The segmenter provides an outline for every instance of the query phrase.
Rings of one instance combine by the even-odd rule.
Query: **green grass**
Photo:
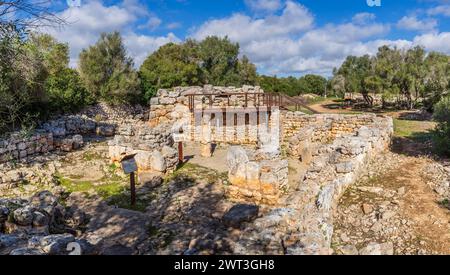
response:
[[[441,201],[438,203],[442,206],[450,209],[450,201],[447,199],[445,199]]]
[[[222,178],[223,174],[209,168],[201,166],[196,164],[188,163],[182,163],[178,168],[173,174],[165,178],[164,182],[166,183],[172,180],[182,179],[194,182],[198,179],[206,179],[210,183],[215,183],[218,178]]]
[[[106,200],[109,205],[114,205],[118,207],[143,212],[154,197],[148,196],[137,196],[136,201],[136,205],[131,206],[130,201],[130,197],[129,186],[128,186],[116,181],[114,182],[96,183],[88,181],[79,181],[67,178],[60,175],[59,174],[58,178],[60,185],[64,187],[68,193],[78,192],[87,194],[94,193]]]
[[[96,152],[92,152],[88,151],[84,153],[82,158],[86,161],[90,161],[99,159],[103,159],[103,157],[100,153]]]
[[[395,136],[399,137],[412,138],[418,135],[422,134],[426,134],[435,127],[435,123],[428,121],[402,120],[404,119],[394,119],[394,130]]]

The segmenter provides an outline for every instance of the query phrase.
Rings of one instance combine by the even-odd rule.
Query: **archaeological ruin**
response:
[[[34,182],[38,179],[50,190],[59,168],[43,169],[48,158],[57,158],[62,154],[81,150],[92,136],[103,137],[107,140],[108,161],[116,164],[125,155],[134,154],[138,167],[138,184],[151,186],[147,193],[175,173],[182,162],[197,161],[211,167],[221,167],[227,178],[222,182],[224,193],[223,200],[230,202],[226,215],[216,218],[222,226],[242,229],[238,239],[228,251],[233,254],[332,254],[331,239],[333,232],[333,219],[338,201],[346,189],[359,179],[372,159],[389,148],[393,131],[392,117],[373,114],[307,114],[296,110],[301,102],[292,102],[280,95],[266,93],[258,87],[245,86],[241,88],[206,86],[202,87],[181,87],[159,90],[151,100],[149,109],[141,107],[112,108],[102,105],[94,106],[79,114],[61,117],[43,124],[31,134],[16,133],[0,141],[0,190],[12,190],[21,188],[23,182]],[[28,240],[11,253],[35,253],[40,246],[42,253],[59,253],[61,248],[49,247],[49,227],[56,218],[58,203],[49,193],[42,193],[31,200],[14,201],[14,208],[8,199],[0,199],[0,229],[11,234],[28,234]],[[58,243],[74,242],[75,238],[63,234]],[[73,211],[68,216],[72,222],[81,214]],[[44,204],[50,204],[51,211],[45,212]],[[45,240],[34,237],[44,232]],[[32,238],[39,244],[29,245]],[[193,250],[185,247],[180,253]],[[0,252],[3,248],[4,241],[0,241]],[[30,169],[36,165],[42,169]],[[219,147],[224,154],[218,154]]]

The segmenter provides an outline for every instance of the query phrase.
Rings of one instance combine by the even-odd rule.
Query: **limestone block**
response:
[[[201,146],[201,152],[200,152],[202,157],[208,158],[212,156],[212,154],[213,148],[212,143],[202,143]]]
[[[239,164],[246,163],[250,160],[249,159],[245,150],[240,146],[231,146],[227,153],[227,165],[229,169],[230,170],[234,170]]]
[[[154,151],[151,156],[151,166],[152,170],[160,172],[165,172],[167,168],[166,166],[166,162],[162,154],[158,151]]]
[[[144,171],[152,169],[152,153],[148,151],[138,151],[134,158],[135,158],[137,166],[140,171]]]
[[[84,138],[80,135],[75,135],[72,137],[73,143],[73,149],[78,149],[82,147],[84,142],[83,139]]]

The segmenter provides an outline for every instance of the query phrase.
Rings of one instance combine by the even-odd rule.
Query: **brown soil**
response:
[[[406,161],[397,168],[388,172],[377,179],[379,184],[391,188],[396,188],[405,187],[407,191],[406,195],[399,199],[400,215],[410,220],[414,221],[414,226],[415,235],[420,237],[426,244],[424,245],[427,250],[435,251],[441,254],[450,254],[450,211],[440,206],[437,194],[427,185],[427,179],[423,175],[423,170],[432,160],[421,158],[407,157]]]

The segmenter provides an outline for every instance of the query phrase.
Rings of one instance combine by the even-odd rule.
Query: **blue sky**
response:
[[[100,33],[117,30],[121,32],[130,55],[134,58],[137,67],[142,63],[146,56],[162,45],[169,42],[179,43],[188,38],[201,39],[209,35],[229,36],[232,40],[241,43],[241,54],[246,54],[257,66],[260,73],[283,76],[290,75],[298,76],[308,73],[330,75],[333,67],[339,66],[347,55],[375,54],[378,47],[384,44],[406,49],[418,45],[424,46],[428,51],[440,51],[450,54],[450,0],[381,0],[381,7],[369,7],[366,0],[186,0],[81,0],[80,6],[70,7],[66,0],[59,0],[52,3],[54,9],[70,23],[63,28],[46,30],[59,40],[68,43],[71,47],[71,65],[76,67],[79,51],[96,41]]]

